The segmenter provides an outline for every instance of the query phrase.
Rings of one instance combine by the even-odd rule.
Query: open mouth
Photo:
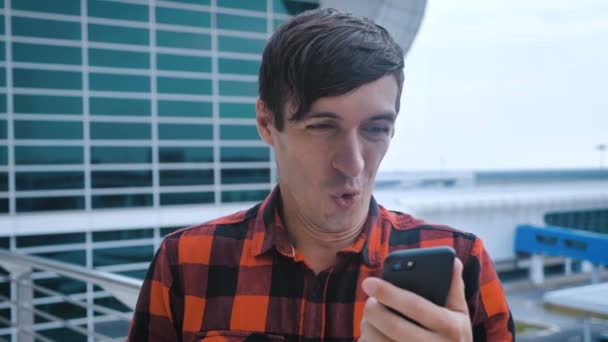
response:
[[[356,202],[359,196],[359,193],[341,193],[343,194],[339,194],[336,196],[332,196],[334,200],[334,201],[340,208],[347,209],[351,208]]]

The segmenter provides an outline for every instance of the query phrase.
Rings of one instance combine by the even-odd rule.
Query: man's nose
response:
[[[343,174],[348,177],[355,177],[359,176],[363,169],[365,164],[362,147],[357,133],[353,133],[343,137],[339,143],[332,159],[332,166]]]

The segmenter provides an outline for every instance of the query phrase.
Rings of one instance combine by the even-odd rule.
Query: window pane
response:
[[[59,46],[19,43],[15,42],[13,45],[13,61],[40,63],[67,64],[80,65],[82,62],[82,56],[81,49],[76,47]]]
[[[153,238],[154,234],[153,229],[132,229],[130,230],[120,230],[104,231],[92,232],[92,238],[93,242],[106,241],[116,241],[123,240],[140,239]]]
[[[267,31],[266,26],[266,19],[262,18],[247,17],[227,14],[221,13],[217,13],[217,24],[219,29],[236,30],[250,32],[252,31],[265,33]]]
[[[219,69],[220,73],[245,74],[257,75],[259,71],[260,61],[244,60],[239,59],[219,58]]]
[[[142,116],[147,116],[151,115],[151,107],[150,100],[144,99],[130,99],[116,98],[94,97],[90,97],[90,110],[91,114],[108,115]]]
[[[270,161],[270,149],[266,147],[222,147],[220,151],[221,157],[221,162],[259,162]]]
[[[142,140],[150,139],[151,135],[151,131],[150,124],[142,123],[117,123],[97,122],[93,122],[90,124],[91,132],[91,139],[119,139]]]
[[[210,2],[209,0],[168,0],[166,1],[181,3],[187,3],[199,5],[203,5],[208,6]]]
[[[0,146],[0,165],[7,165],[8,163],[8,150],[7,146]]]
[[[189,162],[213,162],[213,148],[209,147],[159,147],[159,162],[164,163]]]
[[[267,196],[269,192],[264,190],[255,190],[251,191],[226,191],[222,192],[222,202],[228,203],[229,202],[247,202],[251,201],[255,202],[264,200],[266,196]]]
[[[80,0],[55,0],[51,1],[29,0],[12,0],[11,5],[12,9],[30,11],[65,14],[72,15],[80,15]]]
[[[211,40],[209,35],[203,34],[158,30],[157,33],[157,45],[165,47],[188,48],[192,49],[207,50],[211,49]]]
[[[63,251],[57,252],[39,253],[35,253],[32,255],[40,256],[46,258],[52,259],[63,262],[66,262],[83,266],[86,264],[86,256],[85,251],[81,250],[75,251]]]
[[[17,172],[15,177],[16,187],[17,190],[38,190],[61,189],[82,189],[84,186],[84,172]]]
[[[222,125],[220,128],[220,138],[224,140],[260,140],[259,134],[255,125]]]
[[[0,61],[4,61],[5,59],[5,43],[2,41],[0,41]]]
[[[212,104],[208,102],[180,101],[164,100],[158,100],[158,114],[161,116],[169,116],[196,117],[212,117]]]
[[[102,248],[95,248],[93,251],[93,265],[94,267],[124,264],[148,262],[152,260],[154,252],[154,245],[148,246],[137,246],[136,248],[130,247]]]
[[[180,229],[185,227],[178,226],[180,227],[161,227],[160,230],[160,236],[163,237]],[[161,203],[162,201],[162,193],[161,195]],[[166,194],[169,195],[173,195],[171,194]],[[176,194],[176,195],[180,195],[181,194]],[[183,193],[182,194],[186,194],[184,193]]]
[[[208,140],[213,138],[213,130],[211,125],[199,124],[159,124],[158,132],[159,134],[159,139],[167,139],[190,140]]]
[[[14,16],[12,18],[12,34],[15,36],[27,36],[45,38],[67,39],[72,40],[81,40],[80,26],[81,24],[77,22],[69,22],[53,20],[25,18]]]
[[[255,104],[249,103],[220,103],[220,117],[225,118],[255,118]]]
[[[274,13],[280,13],[292,15],[295,15],[307,10],[315,9],[319,7],[319,1],[299,0],[291,0],[287,1],[283,0],[273,0]]]
[[[261,169],[221,169],[221,180],[222,184],[235,184],[258,183],[270,183],[270,169],[266,168]]]
[[[243,38],[224,36],[220,35],[218,40],[219,44],[219,50],[222,51],[233,52],[246,53],[261,54],[265,46],[266,41],[261,39]]]
[[[79,72],[55,71],[24,69],[13,69],[14,81],[14,87],[40,88],[63,89],[82,89],[82,74]]]
[[[273,22],[273,27],[275,31],[278,30],[279,27],[283,25],[286,21],[281,19],[275,19]]]
[[[5,86],[6,88],[6,75],[5,70],[4,68],[0,68],[0,87],[4,88]]]
[[[137,187],[152,186],[152,171],[92,171],[92,184],[93,188],[131,187]]]
[[[249,96],[254,97],[258,95],[258,91],[257,82],[231,81],[220,80],[219,85],[220,95],[225,96]]]
[[[210,27],[210,14],[207,12],[202,12],[191,10],[178,9],[174,8],[156,7],[156,17],[157,23],[165,24],[178,25],[184,25],[198,27]]]
[[[8,213],[9,211],[9,202],[7,198],[0,198],[0,213]]]
[[[88,29],[88,36],[90,41],[130,44],[143,45],[149,45],[149,34],[147,29],[135,28],[130,28],[113,26],[94,24],[89,24]]]
[[[33,198],[16,198],[16,206],[17,212],[47,211],[48,210],[69,210],[84,209],[84,196],[68,196],[64,197]]]
[[[54,245],[58,243],[56,242],[61,240],[62,244],[68,244],[85,243],[85,233],[61,233],[59,234],[41,234],[31,235],[17,236],[16,241],[17,247],[20,248],[32,247]]]
[[[139,207],[148,207],[153,205],[153,198],[152,194],[132,194],[128,195],[108,195],[92,196],[92,206],[94,209],[109,208],[116,208]]]
[[[82,122],[70,122],[48,121],[23,121],[15,120],[15,139],[82,139],[83,135],[83,129]]]
[[[65,277],[57,276],[58,277],[49,278],[35,279],[34,282],[37,285],[49,288],[52,290],[65,294],[71,294],[82,293],[86,292],[86,283]],[[43,235],[48,236],[47,240],[52,244],[56,243],[57,239],[61,239],[63,242],[62,236],[67,234],[55,234],[51,235]],[[48,297],[47,295],[40,293],[36,292],[35,294],[36,298],[43,297]],[[84,243],[84,233],[82,237]]]
[[[151,163],[151,147],[91,147],[91,164],[116,163],[124,164],[131,163]]]
[[[7,124],[6,120],[1,120],[0,118],[0,139],[7,139]]]
[[[214,181],[213,170],[160,170],[160,185],[163,186],[186,185],[204,185],[213,184]]]
[[[16,113],[63,114],[82,114],[83,108],[83,101],[81,97],[63,96],[28,95],[14,95],[14,107]]]
[[[113,74],[106,74],[92,73],[89,75],[90,79],[90,90],[109,91],[119,91],[142,92],[150,92],[150,78],[147,76],[125,75]]]
[[[99,17],[113,19],[117,19],[141,21],[148,21],[148,7],[145,5],[140,5],[106,1],[94,0],[88,0],[88,16],[93,17]]]
[[[30,165],[53,164],[79,164],[83,163],[83,148],[80,146],[15,146],[15,163],[18,165]]]
[[[6,95],[1,93],[0,94],[0,113],[5,113],[7,112],[6,107]]]
[[[186,204],[209,203],[214,203],[214,192],[187,192],[185,193],[160,193],[160,201],[161,205],[173,205]],[[170,228],[174,231],[176,229]]]
[[[157,59],[157,69],[162,70],[169,70],[193,72],[211,72],[211,58],[207,57],[193,56],[185,56],[169,54],[158,54]]]
[[[201,95],[211,94],[212,88],[211,80],[205,79],[190,79],[182,78],[162,77],[158,77],[157,81],[158,83],[158,93],[181,94],[203,94]]]
[[[149,68],[150,62],[149,54],[140,52],[99,49],[91,48],[89,51],[89,64],[93,66],[119,67],[130,68],[138,68],[145,69]]]
[[[4,172],[0,172],[0,191],[8,191],[8,173]]]
[[[248,10],[262,11],[266,11],[266,1],[262,1],[240,0],[217,0],[217,6],[222,7],[234,8]]]

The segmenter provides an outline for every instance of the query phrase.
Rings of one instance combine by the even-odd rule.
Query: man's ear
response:
[[[266,143],[270,145],[274,145],[273,126],[273,120],[272,113],[268,109],[264,102],[258,97],[256,104],[256,116],[257,128],[259,133],[261,137]]]

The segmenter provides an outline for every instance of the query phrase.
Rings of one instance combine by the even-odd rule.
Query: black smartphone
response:
[[[383,271],[383,279],[398,287],[415,293],[440,306],[445,306],[451,282],[455,255],[455,251],[451,247],[441,247],[421,248],[395,251],[390,253],[385,259]]]

